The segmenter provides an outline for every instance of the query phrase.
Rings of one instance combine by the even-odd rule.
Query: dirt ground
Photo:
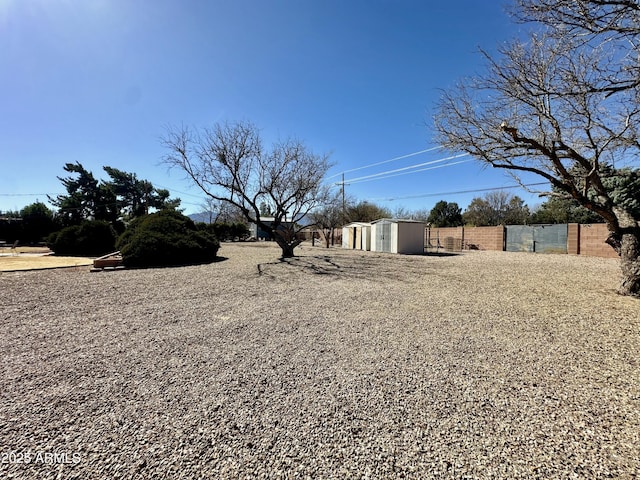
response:
[[[3,273],[0,312],[2,323],[0,385],[0,478],[144,479],[149,478],[452,478],[638,478],[640,472],[640,302],[614,293],[620,277],[616,260],[574,256],[475,251],[451,256],[404,256],[303,246],[295,259],[278,262],[278,249],[269,244],[223,244],[218,262],[202,266],[93,273],[80,269]]]
[[[2,246],[0,249],[0,254],[6,254],[11,255],[16,254],[26,254],[24,253],[33,254],[42,254],[51,253],[51,250],[45,246],[38,247],[24,246],[18,246],[14,249],[9,246]]]
[[[14,250],[7,247],[0,249],[0,272],[5,272],[21,270],[44,269],[66,267],[80,267],[92,265],[92,259],[84,257],[67,257],[50,255],[52,253],[47,247],[18,247]]]

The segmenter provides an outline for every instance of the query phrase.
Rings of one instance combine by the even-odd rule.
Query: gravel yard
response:
[[[0,396],[0,478],[32,479],[361,478],[391,479],[398,478],[637,478],[640,474],[640,301],[615,295],[619,280],[618,261],[586,257],[471,251],[452,256],[402,256],[303,246],[294,260],[277,262],[278,248],[268,244],[223,244],[219,253],[227,259],[209,265],[180,268],[89,273],[86,269],[1,273],[2,362]]]

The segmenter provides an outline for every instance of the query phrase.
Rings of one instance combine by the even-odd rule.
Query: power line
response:
[[[32,196],[53,195],[62,195],[64,194],[57,192],[59,193],[0,193],[0,196],[10,197],[27,196]]]
[[[190,202],[185,202],[181,200],[180,206],[184,205],[188,205],[203,208],[205,208],[205,205],[201,204],[198,204]]]
[[[161,185],[156,183],[155,186],[161,188],[165,189],[170,191],[170,193],[177,193],[177,194],[189,196],[201,199],[205,198],[204,197],[204,195],[198,195],[190,193],[182,192],[166,186]]]
[[[466,159],[468,160],[463,160],[442,165],[433,166],[410,171],[387,175],[383,177],[379,178],[374,178],[366,179],[348,183],[348,185],[362,183],[377,180],[381,180],[398,176],[431,170],[453,166],[460,164],[467,163],[473,161],[472,159]]]
[[[429,197],[450,195],[482,192],[489,191],[510,189],[544,185],[548,184],[548,182],[538,182],[540,183],[535,183],[520,185],[516,185],[478,189],[466,190],[450,192],[430,193],[406,196],[399,197],[381,198],[375,198],[371,200],[379,201],[392,201],[408,199]]]
[[[427,149],[423,150],[400,156],[379,162],[358,167],[352,169],[346,170],[326,178],[329,179],[348,173],[380,165],[399,160],[407,158],[429,152],[444,148],[441,146],[437,146]]]
[[[348,184],[359,183],[363,181],[375,180],[382,179],[394,176],[428,170],[436,168],[440,168],[470,161],[472,160],[467,160],[460,162],[449,163],[449,164],[417,170],[417,168],[444,162],[469,155],[468,153],[464,153],[443,158],[409,166],[364,176],[351,179],[344,181]],[[396,173],[398,172],[405,172],[403,173]],[[413,170],[408,172],[407,170]]]

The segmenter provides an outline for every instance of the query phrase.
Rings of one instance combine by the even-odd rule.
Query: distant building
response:
[[[249,227],[250,233],[250,237],[259,240],[274,240],[273,236],[258,225],[254,222],[250,222]],[[291,230],[295,227],[293,222],[281,221],[279,226],[279,230],[284,231]],[[261,217],[261,222],[270,226],[273,226],[275,219],[274,217]]]

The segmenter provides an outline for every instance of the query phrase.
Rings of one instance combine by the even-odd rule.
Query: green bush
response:
[[[58,255],[83,256],[100,256],[115,251],[116,235],[114,229],[108,222],[100,221],[86,221],[79,225],[75,225],[64,228],[57,232],[52,233],[47,240],[47,246]]]
[[[121,252],[125,266],[139,268],[199,264],[215,261],[220,244],[214,234],[208,231],[198,230],[192,220],[176,211],[164,210],[159,212],[143,216],[134,220],[118,240],[116,246]]]

